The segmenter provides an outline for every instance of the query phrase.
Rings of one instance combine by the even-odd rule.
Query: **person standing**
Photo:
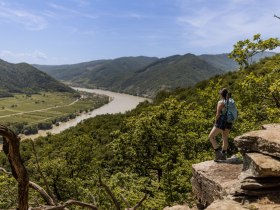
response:
[[[215,152],[215,157],[214,161],[226,160],[227,155],[228,143],[228,137],[233,125],[233,122],[229,122],[228,117],[228,110],[229,102],[233,103],[235,107],[235,105],[233,99],[232,99],[230,94],[226,88],[222,88],[219,92],[221,99],[218,103],[217,105],[216,112],[215,123],[209,135],[209,138],[213,148]],[[223,141],[222,147],[222,151],[216,141],[216,136],[220,134],[222,134],[222,143]]]

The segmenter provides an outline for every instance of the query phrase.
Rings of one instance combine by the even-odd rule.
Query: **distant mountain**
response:
[[[223,71],[217,68],[196,56],[192,54],[187,54],[182,56],[180,55],[171,56],[166,58],[162,58],[146,67],[139,70],[131,77],[122,84],[123,91],[136,94],[144,95],[146,94],[150,96],[153,95],[160,90],[167,89],[173,89],[177,87],[182,87],[191,86],[195,84],[200,81],[207,79],[212,76],[225,73]]]
[[[33,65],[41,70],[46,72],[57,79],[67,81],[75,85],[98,88],[107,89],[114,91],[123,92],[134,94],[153,96],[160,90],[167,89],[172,89],[179,87],[191,86],[202,80],[204,80],[218,74],[222,74],[228,71],[235,71],[238,67],[237,63],[226,56],[229,54],[207,55],[202,55],[198,56],[191,54],[187,54],[185,55],[176,55],[164,58],[146,57],[142,56],[136,57],[123,57],[111,60],[99,60],[88,62],[70,65],[51,66]],[[251,61],[256,61],[261,58],[274,55],[274,53],[265,53],[255,56]]]
[[[77,64],[67,65],[40,65],[34,64],[33,66],[43,71],[57,79],[62,80],[70,80],[74,78],[78,77],[82,75],[88,71],[91,71],[106,63],[112,61],[110,60],[97,60],[95,61],[85,62]]]
[[[50,91],[69,92],[73,92],[73,90],[45,73],[40,71],[34,67],[26,63],[12,64],[2,60],[0,60],[0,97],[6,96],[10,96],[14,93],[34,93],[40,91]]]
[[[202,59],[211,64],[215,67],[224,71],[235,71],[239,67],[237,62],[236,62],[233,60],[228,58],[228,54],[224,53],[225,54],[219,54],[215,55],[205,54],[198,56]],[[271,52],[265,52],[257,54],[251,58],[253,59],[248,62],[250,63],[257,62],[261,59],[266,57],[270,57],[275,55],[277,53]]]
[[[123,57],[115,59],[107,60],[99,60],[70,65],[60,65],[56,66],[40,65],[32,65],[37,68],[49,74],[57,79],[71,82],[77,84],[82,84],[87,86],[96,87],[100,87],[118,91],[122,89],[121,85],[124,81],[132,76],[134,72],[145,67],[158,60],[158,58],[152,57],[139,56],[137,57]]]
[[[237,69],[238,67],[238,63],[233,60],[228,58],[228,54],[225,53],[223,54],[212,55],[206,54],[201,55],[198,57],[209,63],[215,67],[224,71],[233,71]]]

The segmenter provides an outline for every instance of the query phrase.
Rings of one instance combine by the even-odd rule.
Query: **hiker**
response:
[[[215,124],[209,135],[209,138],[213,148],[215,151],[215,157],[214,161],[226,160],[227,155],[228,143],[228,139],[229,133],[232,128],[233,124],[237,117],[237,110],[234,101],[231,97],[231,95],[226,88],[222,88],[219,92],[221,99],[218,103],[217,106],[216,116],[215,120]],[[223,142],[222,147],[222,151],[220,148],[217,143],[216,138],[216,136],[221,133],[222,133],[222,138]]]

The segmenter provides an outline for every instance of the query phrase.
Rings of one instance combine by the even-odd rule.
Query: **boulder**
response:
[[[232,200],[216,200],[216,201],[206,208],[205,210],[251,210],[280,210],[280,205],[278,204],[268,203],[266,204],[255,202],[243,204],[240,203]]]
[[[175,206],[170,207],[166,207],[162,210],[193,210],[188,207],[189,206],[183,205],[177,205]]]
[[[279,189],[279,193],[280,191],[280,184],[279,177],[268,177],[262,178],[248,177],[241,181],[241,188],[247,190],[262,190],[262,191],[270,189]]]
[[[271,129],[269,130],[273,129],[280,130],[280,124],[273,123],[275,124],[271,123],[273,124],[267,124],[262,126],[262,129]]]
[[[208,161],[192,165],[193,174],[192,181],[191,179],[192,185],[192,189],[194,194],[200,202],[200,203],[204,205],[208,205],[214,201],[214,200],[221,199],[225,196],[235,193],[236,187],[240,185],[240,182],[238,178],[242,170],[243,165],[241,161],[237,158],[233,158],[223,162],[217,163],[213,161]]]
[[[275,177],[279,177],[279,183],[280,181],[280,161],[277,159],[270,156],[258,153],[245,153],[243,157],[244,159],[244,170],[251,170],[253,176],[258,177],[271,177],[271,176]]]
[[[267,126],[265,130],[260,130],[249,132],[235,138],[234,141],[235,145],[239,148],[242,153],[251,152],[258,152],[276,157],[280,158],[280,128],[279,130],[277,126]]]
[[[244,209],[248,210],[249,209],[239,203],[235,201],[231,200],[217,200],[215,201],[204,210],[246,210]]]

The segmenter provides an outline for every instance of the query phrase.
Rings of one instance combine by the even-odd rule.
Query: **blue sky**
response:
[[[280,37],[280,20],[272,16],[275,14],[280,16],[280,0],[274,0],[50,0],[46,1],[40,0],[0,0],[0,25],[1,29],[0,50],[0,58],[13,63],[24,62],[42,64],[68,64],[101,59],[109,59],[126,56],[137,56],[142,55],[146,56],[165,57],[173,55],[191,53],[198,54],[217,54],[231,51],[233,44],[242,39],[250,38],[257,33],[261,33],[263,38]]]

